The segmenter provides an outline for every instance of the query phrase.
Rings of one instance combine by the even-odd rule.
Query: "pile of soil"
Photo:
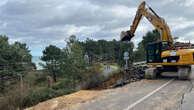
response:
[[[32,107],[25,109],[26,110],[57,110],[61,109],[60,110],[64,109],[64,107],[66,108],[71,107],[71,106],[79,103],[83,103],[87,101],[91,100],[95,98],[100,94],[106,92],[104,91],[96,91],[92,90],[88,91],[86,90],[82,90],[77,92],[76,92],[72,94],[66,95],[52,99],[48,100]]]

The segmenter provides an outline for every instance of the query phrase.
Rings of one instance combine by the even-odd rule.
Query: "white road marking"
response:
[[[151,96],[155,93],[159,91],[161,89],[169,84],[173,81],[175,80],[173,79],[169,81],[161,86],[150,93],[145,96],[134,103],[130,105],[125,109],[123,110],[130,110],[138,104],[145,100],[146,99]]]

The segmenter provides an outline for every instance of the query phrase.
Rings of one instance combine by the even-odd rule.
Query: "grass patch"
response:
[[[105,69],[105,67],[103,65],[100,69],[100,71],[104,71]]]
[[[109,65],[116,70],[119,69],[119,66],[117,65]]]

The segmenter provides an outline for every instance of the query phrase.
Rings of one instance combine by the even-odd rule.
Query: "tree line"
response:
[[[36,65],[30,60],[32,60],[32,56],[30,53],[30,51],[25,43],[16,42],[12,44],[9,44],[8,39],[8,37],[4,35],[0,35],[0,91],[4,91],[7,87],[13,83],[13,84],[19,80],[19,76],[21,76],[25,75],[28,70],[33,68]]]
[[[123,58],[123,54],[126,50],[129,54],[129,63],[131,63],[135,61],[144,61],[146,57],[146,52],[145,50],[148,43],[157,41],[159,37],[159,34],[156,29],[151,32],[147,32],[145,36],[144,35],[142,41],[138,44],[138,48],[134,51],[133,52],[134,46],[135,45],[131,42],[121,42],[114,39],[112,41],[102,40],[98,40],[96,41],[89,38],[88,37],[85,41],[81,41],[77,40],[75,35],[70,36],[66,47],[62,49],[53,45],[50,45],[43,50],[43,55],[40,59],[47,63],[44,66],[44,68],[48,69],[52,74],[54,81],[56,81],[56,74],[61,75],[68,75],[68,77],[73,78],[73,80],[77,79],[81,80],[85,76],[82,74],[80,74],[85,72],[87,66],[95,64],[97,62],[107,62],[116,63],[120,65],[122,67],[124,66],[125,62]],[[85,59],[84,56],[87,56],[88,60]]]
[[[134,46],[132,42],[126,43],[114,40],[111,41],[101,40],[96,41],[88,38],[84,41],[82,42],[77,40],[75,35],[72,35],[67,42],[67,46],[65,48],[61,49],[60,48],[53,45],[50,45],[43,50],[43,55],[40,59],[47,63],[44,66],[44,68],[48,69],[52,74],[54,81],[56,81],[56,74],[65,74],[72,73],[67,76],[76,76],[76,79],[81,79],[83,78],[81,77],[85,75],[73,75],[73,74],[80,73],[79,71],[83,71],[85,70],[87,66],[95,64],[97,62],[108,62],[117,63],[122,66],[123,65],[124,65],[123,55],[124,51],[127,51],[132,54],[128,55],[132,61],[132,55],[133,50]],[[87,57],[87,58],[84,57],[88,56]]]
[[[54,45],[50,45],[46,47],[43,51],[43,56],[41,56],[41,60],[47,63],[41,65],[50,72],[55,82],[57,76],[65,76],[72,80],[72,84],[84,79],[84,72],[88,71],[87,68],[91,65],[95,64],[97,62],[106,62],[117,63],[122,67],[125,63],[123,59],[123,53],[128,50],[129,54],[129,61],[131,62],[136,61],[140,61],[145,60],[145,51],[146,45],[150,42],[157,41],[159,34],[155,29],[154,31],[146,33],[142,40],[138,45],[137,49],[134,52],[134,44],[131,42],[121,42],[114,39],[112,41],[102,40],[95,40],[88,38],[84,41],[78,41],[75,35],[70,36],[67,42],[65,48],[60,48]],[[12,83],[14,83],[19,80],[19,76],[26,76],[24,75],[36,65],[32,61],[32,56],[29,49],[25,43],[17,42],[10,44],[8,41],[8,37],[4,35],[0,35],[0,83],[1,81],[0,90],[2,91]]]

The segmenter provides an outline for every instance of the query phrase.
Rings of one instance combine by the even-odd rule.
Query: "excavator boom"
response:
[[[151,7],[146,8],[146,4],[145,1],[140,4],[136,13],[136,15],[131,26],[129,31],[124,31],[126,32],[122,31],[121,34],[121,41],[130,41],[132,37],[133,37],[136,30],[139,24],[139,23],[143,16],[157,29],[160,34],[160,41],[169,42],[170,47],[172,47],[173,42],[171,32],[167,24],[164,19],[160,17],[155,13]]]

